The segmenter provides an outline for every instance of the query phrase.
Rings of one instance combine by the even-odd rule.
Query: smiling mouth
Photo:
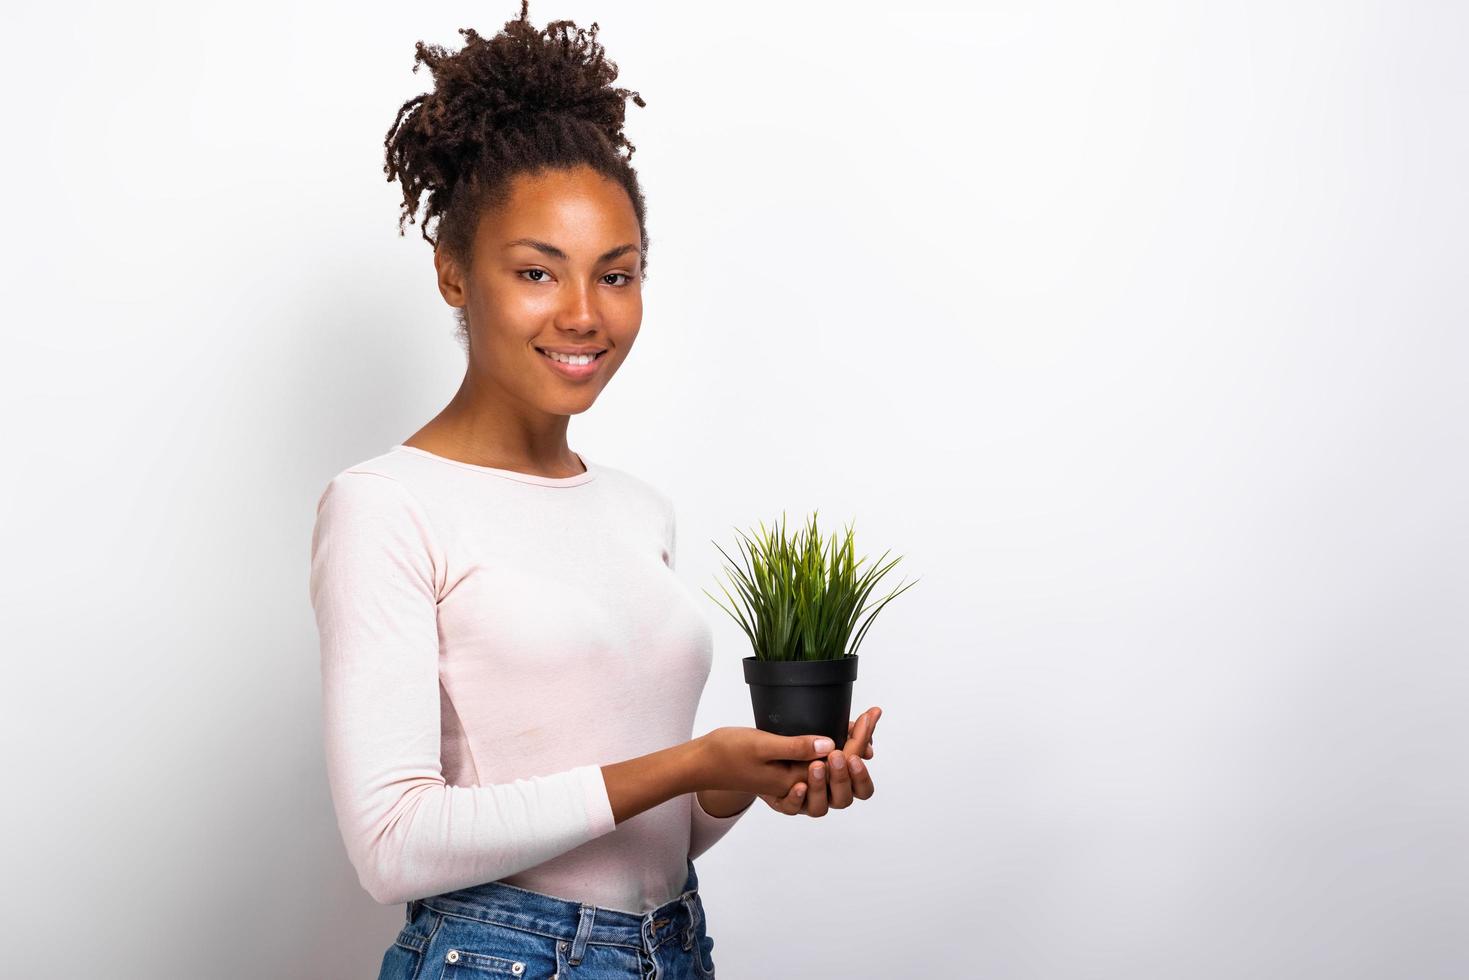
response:
[[[536,350],[553,361],[570,366],[586,366],[581,363],[580,357],[589,357],[590,359],[586,361],[586,365],[593,363],[605,355],[606,349],[590,355],[565,355],[555,354],[537,346]],[[565,359],[573,357],[577,359]]]

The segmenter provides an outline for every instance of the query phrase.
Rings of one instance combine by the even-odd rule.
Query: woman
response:
[[[439,289],[457,317],[469,366],[449,405],[402,444],[335,475],[319,500],[312,545],[311,594],[321,640],[325,741],[332,796],[348,853],[365,889],[381,904],[407,902],[407,922],[383,958],[381,978],[493,975],[602,977],[712,977],[713,961],[692,861],[728,832],[757,795],[779,813],[818,816],[872,795],[870,736],[880,710],[865,712],[840,750],[827,739],[729,727],[689,737],[712,657],[712,633],[693,597],[676,578],[674,508],[666,495],[625,471],[587,460],[567,447],[568,417],[587,410],[627,357],[640,328],[647,249],[642,196],[622,128],[626,96],[594,35],[562,20],[537,31],[522,15],[489,40],[468,29],[459,53],[419,43],[417,56],[434,74],[435,90],[405,103],[387,137],[387,174],[401,182],[408,222],[425,196]]]

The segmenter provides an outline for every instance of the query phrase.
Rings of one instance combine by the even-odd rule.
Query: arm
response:
[[[728,790],[698,789],[691,800],[690,859],[696,859],[721,839],[748,810],[755,798],[754,794]],[[664,498],[666,530],[665,562],[672,572],[676,570],[677,529],[675,512],[670,500]]]
[[[736,791],[710,790],[698,790],[697,801],[705,814],[720,818],[734,816],[748,807],[755,798],[755,794]]]
[[[333,479],[319,500],[312,542],[310,592],[320,634],[324,736],[327,771],[338,823],[349,857],[365,890],[380,904],[393,904],[501,878],[533,866],[611,831],[628,813],[614,814],[607,785],[601,767],[588,763],[561,772],[489,786],[447,786],[440,762],[439,645],[436,606],[445,563],[420,504],[401,484],[387,476],[350,470]]]
[[[703,790],[696,793],[692,804],[689,858],[695,860],[726,835],[748,810],[755,798],[753,794],[733,792]],[[714,809],[713,814],[704,807],[704,799],[713,797],[709,800]],[[745,801],[743,807],[736,809],[741,799]]]

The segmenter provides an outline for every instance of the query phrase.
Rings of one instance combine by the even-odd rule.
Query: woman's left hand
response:
[[[808,781],[797,783],[784,798],[760,793],[760,798],[776,811],[789,815],[801,813],[814,817],[824,816],[831,807],[841,809],[850,806],[853,798],[868,800],[875,791],[870,772],[862,760],[873,758],[872,736],[881,713],[880,707],[873,707],[852,723],[846,745],[832,752],[825,760],[813,760],[808,767]]]

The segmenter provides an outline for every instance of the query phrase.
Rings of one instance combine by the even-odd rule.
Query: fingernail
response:
[[[824,766],[818,766],[814,768],[813,777],[818,782],[824,778]]]
[[[845,770],[845,755],[840,753],[832,757],[831,763],[832,767],[839,772]]]
[[[823,737],[815,740],[814,746],[814,750],[818,753],[824,754],[833,751],[835,747],[833,739]]]
[[[851,767],[853,771],[860,774],[866,769],[861,759],[854,757]]]
[[[795,790],[795,796],[799,798],[804,796],[805,792],[805,786],[798,786]]]

